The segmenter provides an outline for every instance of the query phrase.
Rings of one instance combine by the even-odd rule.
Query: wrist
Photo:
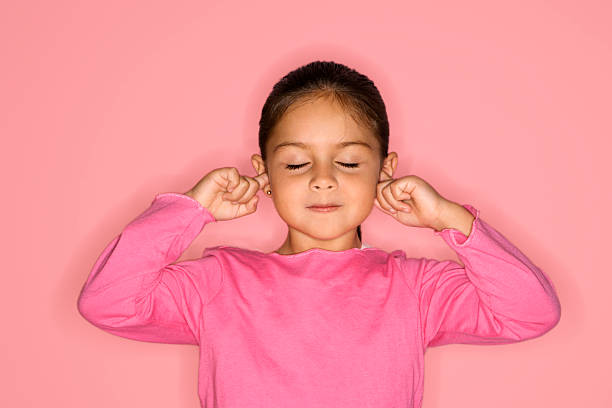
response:
[[[191,190],[190,190],[182,194],[185,195],[189,197],[198,202],[201,206],[206,207],[208,207],[209,206],[205,205],[203,201]]]
[[[443,206],[438,219],[434,224],[432,228],[438,232],[444,229],[455,229],[461,232],[466,236],[470,235],[473,222],[475,218],[466,208],[459,204],[448,200]]]

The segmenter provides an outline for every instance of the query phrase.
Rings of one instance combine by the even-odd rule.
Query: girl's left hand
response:
[[[377,188],[377,195],[375,201],[375,205],[384,212],[390,215],[403,224],[416,227],[435,228],[439,225],[442,213],[448,206],[451,202],[443,197],[429,184],[425,180],[414,175],[409,175],[397,179],[389,178],[378,183]]]

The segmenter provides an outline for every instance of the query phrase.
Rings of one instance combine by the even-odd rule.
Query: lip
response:
[[[334,211],[340,207],[340,205],[333,205],[329,206],[311,206],[306,208],[310,208],[308,209],[318,212],[329,212]]]

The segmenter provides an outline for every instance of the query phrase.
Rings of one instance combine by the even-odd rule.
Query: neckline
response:
[[[274,257],[280,259],[291,259],[304,256],[315,253],[318,253],[328,255],[333,255],[342,256],[347,254],[351,254],[355,253],[362,254],[366,251],[377,251],[380,249],[373,247],[367,245],[360,247],[355,247],[340,251],[333,251],[320,248],[312,248],[298,253],[285,255],[274,252],[270,252],[266,253],[258,250],[222,245],[221,248],[230,248],[249,251],[250,252],[255,253],[261,256],[267,256]]]

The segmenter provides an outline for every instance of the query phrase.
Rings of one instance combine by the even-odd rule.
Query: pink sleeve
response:
[[[163,193],[156,196],[149,208],[128,224],[121,233],[110,242],[98,258],[84,285],[78,300],[78,309],[84,318],[99,328],[115,335],[136,340],[154,342],[178,344],[199,344],[201,315],[207,303],[221,287],[222,271],[216,258],[209,256],[173,264],[198,235],[206,224],[215,220],[212,214],[196,200],[186,195],[175,193]]]
[[[480,211],[465,203],[463,207],[475,216],[469,237],[455,229],[450,228],[432,232],[441,237],[454,250],[465,267],[451,260],[441,261],[421,258],[412,274],[413,287],[418,298],[424,347],[430,347],[453,343],[482,344],[503,344],[521,341],[540,336],[553,328],[560,320],[560,304],[553,285],[546,275],[512,244],[497,231],[480,218]]]

